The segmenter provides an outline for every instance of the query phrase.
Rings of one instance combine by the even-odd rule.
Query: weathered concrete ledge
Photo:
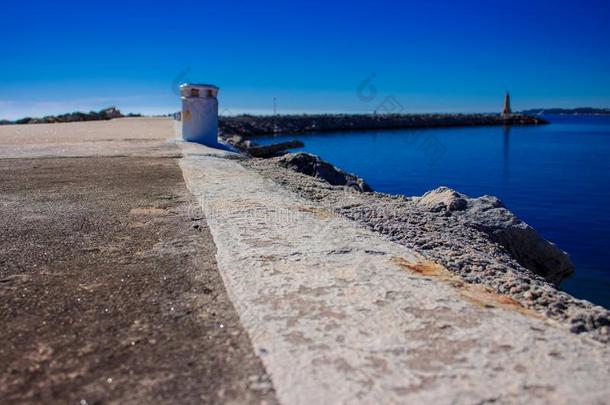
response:
[[[304,132],[391,129],[441,127],[516,125],[528,125],[549,124],[545,119],[521,114],[514,114],[506,119],[498,114],[319,114],[317,115],[284,115],[256,116],[252,115],[226,116],[220,117],[219,125],[222,136],[227,137],[238,135],[246,137],[278,133],[300,133]]]
[[[243,166],[227,153],[218,153],[201,146],[185,145],[182,167],[186,183],[206,215],[216,245],[219,270],[242,321],[273,380],[279,401],[292,404],[319,403],[480,403],[485,402],[518,403],[604,403],[610,394],[610,348],[597,342],[575,334],[504,295],[482,286],[468,283],[409,247],[391,241],[357,224],[314,199],[306,198]]]
[[[353,188],[339,187],[323,178],[324,173],[310,173],[286,162],[299,162],[299,156],[308,155],[310,160],[318,157],[301,153],[266,160],[256,159],[243,160],[242,164],[256,170],[266,177],[307,199],[315,202],[393,241],[420,253],[428,259],[442,265],[469,283],[482,284],[498,293],[507,295],[522,305],[558,322],[573,333],[584,333],[602,342],[610,343],[610,311],[587,301],[578,299],[556,288],[556,284],[575,270],[567,255],[551,243],[541,238],[536,232],[507,209],[495,196],[471,198],[445,187],[434,190],[421,197],[410,197],[377,193],[354,193]]]

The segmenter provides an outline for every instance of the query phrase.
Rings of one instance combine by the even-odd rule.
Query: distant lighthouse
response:
[[[510,96],[509,92],[506,92],[504,100],[504,106],[502,112],[502,117],[505,118],[509,118],[512,113],[510,105]]]

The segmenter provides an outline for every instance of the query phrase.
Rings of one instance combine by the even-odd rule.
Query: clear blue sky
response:
[[[116,106],[127,112],[164,113],[179,109],[179,99],[172,87],[180,81],[211,82],[220,86],[221,112],[272,112],[273,97],[277,97],[278,112],[371,112],[390,96],[406,112],[439,111],[497,111],[501,107],[503,91],[511,90],[515,110],[532,107],[610,106],[610,3],[606,1],[521,0],[513,1],[349,1],[265,2],[228,0],[165,3],[28,1],[9,1],[2,4],[0,31],[0,119]],[[364,83],[370,77],[375,93]]]

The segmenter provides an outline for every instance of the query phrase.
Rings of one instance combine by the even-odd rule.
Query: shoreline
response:
[[[520,263],[512,252],[500,244],[492,233],[481,230],[481,225],[469,223],[469,218],[460,217],[458,210],[448,207],[456,201],[463,200],[470,204],[482,201],[484,207],[475,210],[503,209],[520,222],[497,198],[488,196],[470,198],[451,189],[442,190],[439,201],[429,206],[418,204],[421,200],[438,189],[419,197],[412,197],[374,192],[353,192],[353,188],[331,184],[320,178],[298,172],[281,164],[282,156],[269,159],[258,159],[252,158],[240,160],[241,164],[308,200],[320,203],[332,211],[390,240],[422,254],[425,258],[442,266],[466,282],[472,284],[479,284],[496,293],[504,295],[517,302],[522,306],[558,323],[564,328],[575,334],[583,334],[603,343],[610,344],[610,310],[560,290],[556,286],[569,272],[558,278],[545,277]],[[538,244],[537,249],[548,248]],[[356,175],[346,174],[360,180]],[[555,260],[549,256],[547,260]]]

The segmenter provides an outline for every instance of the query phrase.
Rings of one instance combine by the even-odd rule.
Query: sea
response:
[[[370,184],[375,191],[413,196],[441,186],[447,186],[472,197],[488,194],[498,196],[507,207],[539,232],[543,237],[557,245],[569,254],[576,267],[576,273],[561,284],[560,288],[579,298],[610,308],[610,116],[567,116],[543,116],[551,125],[500,127],[475,127],[327,132],[302,134],[286,134],[256,138],[257,143],[266,144],[296,139],[303,140],[305,147],[296,149],[313,153],[347,171],[357,174]]]

